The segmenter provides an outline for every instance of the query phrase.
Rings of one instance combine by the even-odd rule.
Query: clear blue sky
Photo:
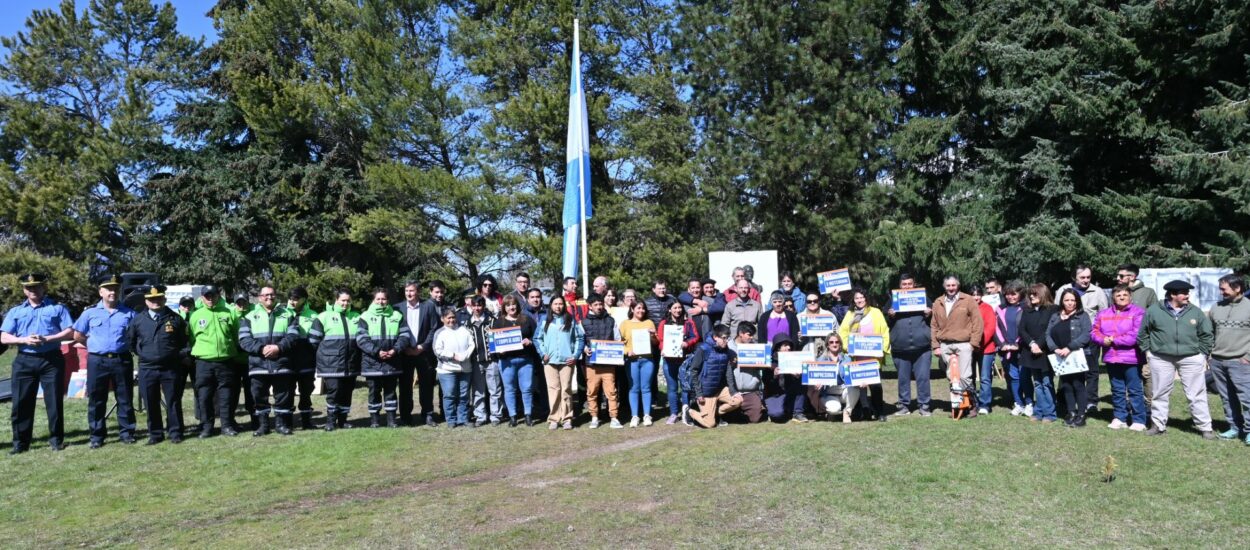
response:
[[[172,0],[171,2],[177,11],[179,31],[194,38],[204,37],[208,43],[216,40],[216,33],[212,26],[210,18],[205,15],[216,2],[212,0]],[[12,36],[25,29],[26,20],[33,11],[43,9],[59,9],[60,0],[4,0],[3,14],[0,18],[0,36]],[[75,0],[79,12],[85,9],[89,0]]]

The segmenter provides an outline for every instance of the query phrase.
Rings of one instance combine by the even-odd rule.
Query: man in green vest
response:
[[[215,418],[220,418],[222,435],[237,436],[232,417],[233,408],[231,400],[237,388],[238,378],[230,362],[237,348],[238,318],[231,307],[219,298],[219,289],[209,285],[202,292],[200,305],[189,315],[188,326],[191,348],[191,355],[195,361],[195,379],[196,403],[202,423],[199,438],[206,438],[211,436]]]
[[[308,293],[304,286],[297,286],[288,291],[288,297],[285,308],[296,316],[299,335],[295,343],[290,358],[294,381],[293,385],[298,395],[297,409],[299,413],[301,430],[312,429],[312,403],[311,398],[315,385],[316,371],[314,349],[309,340],[309,332],[316,318],[316,313],[308,305]]]
[[[357,377],[360,373],[360,352],[354,340],[358,327],[359,314],[351,309],[351,292],[345,289],[335,291],[335,302],[326,304],[325,310],[315,318],[309,333],[310,343],[316,347],[316,372],[322,379],[326,397],[326,431],[332,431],[337,428],[351,428],[347,421],[351,409],[352,393]]]
[[[268,431],[271,406],[269,400],[271,389],[274,398],[272,409],[276,422],[275,431],[282,435],[291,435],[293,394],[292,387],[294,378],[290,358],[300,334],[297,317],[290,310],[276,307],[276,292],[273,287],[265,286],[258,295],[258,304],[244,314],[239,325],[239,346],[248,356],[248,370],[251,380],[250,387],[256,414],[256,425],[255,436],[264,436]]]

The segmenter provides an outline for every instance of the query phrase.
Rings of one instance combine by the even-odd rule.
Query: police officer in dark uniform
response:
[[[130,348],[139,359],[139,391],[148,405],[148,445],[154,445],[164,440],[166,430],[162,423],[161,406],[163,402],[168,422],[168,433],[171,443],[182,443],[184,431],[181,402],[186,380],[183,363],[190,353],[187,323],[181,316],[167,307],[163,286],[148,286],[143,289],[146,310],[135,315],[127,329],[126,340]]]
[[[63,402],[65,377],[64,358],[60,350],[60,342],[71,340],[73,331],[71,315],[64,306],[46,296],[46,276],[41,274],[27,274],[19,278],[27,300],[7,312],[0,326],[0,343],[17,347],[18,354],[12,363],[12,384],[13,402],[11,412],[13,444],[10,454],[17,454],[28,450],[33,435],[34,415],[38,390],[42,386],[50,434],[49,447],[56,452],[64,448]]]
[[[85,343],[88,351],[87,370],[88,421],[90,433],[90,449],[102,447],[107,436],[106,414],[109,390],[112,385],[116,401],[120,441],[127,444],[135,443],[134,433],[136,428],[135,412],[132,404],[133,360],[125,336],[126,330],[135,314],[133,310],[119,302],[117,294],[122,281],[114,274],[99,283],[100,302],[84,311],[74,325],[75,339],[78,343]]]

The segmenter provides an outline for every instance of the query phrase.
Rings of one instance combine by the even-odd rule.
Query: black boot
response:
[[[253,423],[256,428],[253,435],[257,437],[265,436],[268,432],[268,415],[264,416],[255,416]]]
[[[275,433],[286,436],[292,435],[291,427],[293,423],[293,419],[290,413],[275,415],[276,425]]]
[[[338,412],[337,422],[338,428],[343,429],[350,429],[353,427],[348,421],[349,412]]]
[[[211,437],[214,422],[210,421],[202,422],[199,432],[198,437],[204,439]]]
[[[261,428],[260,422],[264,421],[268,425],[268,421],[267,414],[265,418],[263,418],[256,414],[250,414],[251,426],[252,430],[260,430]]]
[[[389,411],[386,413],[387,421],[387,427],[393,428],[397,428],[400,426],[397,422],[397,413],[394,411]]]
[[[517,427],[519,418],[518,416],[512,416],[509,421],[509,426],[514,428]]]
[[[311,411],[300,411],[300,426],[301,430],[308,430],[313,428],[312,413]]]
[[[337,416],[336,412],[332,409],[327,408],[326,415],[326,420],[324,430],[328,432],[335,430],[337,421],[336,416]]]
[[[1081,428],[1086,426],[1086,420],[1084,414],[1079,414],[1075,416],[1075,417],[1071,425],[1074,428]]]
[[[370,413],[370,421],[369,428],[376,428],[380,427],[380,417],[379,413]]]
[[[529,415],[526,415],[524,418],[525,425],[528,427],[532,427],[534,424],[533,418]]]

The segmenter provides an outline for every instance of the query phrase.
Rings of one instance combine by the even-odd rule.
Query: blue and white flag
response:
[[[587,111],[584,93],[581,83],[579,34],[577,21],[575,19],[569,105],[566,158],[566,185],[563,212],[563,224],[565,231],[563,250],[563,274],[567,277],[578,277],[582,224],[592,216],[590,178],[590,165]]]

